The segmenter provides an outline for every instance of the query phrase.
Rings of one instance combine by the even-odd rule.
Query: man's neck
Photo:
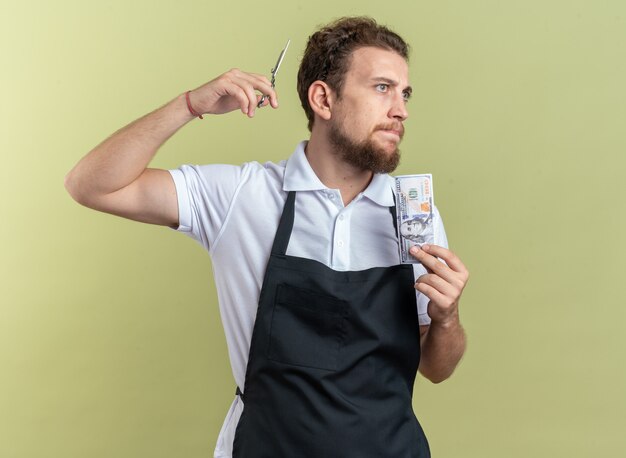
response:
[[[332,150],[332,146],[325,139],[321,139],[312,135],[305,149],[305,154],[312,169],[323,184],[330,189],[339,189],[343,200],[344,206],[347,206],[357,195],[365,190],[373,178],[373,173],[370,171],[363,170],[346,163]]]

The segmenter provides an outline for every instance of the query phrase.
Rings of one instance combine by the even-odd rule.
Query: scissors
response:
[[[275,78],[279,68],[283,60],[285,54],[290,43],[290,38],[286,45],[279,55],[277,62],[274,68],[271,69],[271,85],[273,89],[275,86]],[[269,95],[263,95],[259,102],[258,101],[257,107],[260,108],[268,96]]]

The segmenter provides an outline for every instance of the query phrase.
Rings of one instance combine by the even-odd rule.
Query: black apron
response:
[[[420,357],[420,337],[412,265],[370,268],[360,271],[335,271],[318,261],[286,255],[294,220],[295,191],[288,194],[275,238],[261,291],[251,343],[243,393],[237,388],[244,405],[233,443],[233,458],[430,458],[428,443],[412,409],[412,391]],[[395,207],[390,207],[392,220],[395,226]]]

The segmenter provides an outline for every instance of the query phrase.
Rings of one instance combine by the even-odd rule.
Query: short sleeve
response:
[[[434,223],[434,243],[445,248],[448,248],[448,242],[441,216],[436,206],[434,206],[433,225]],[[419,325],[430,325],[431,320],[427,313],[429,298],[416,290],[416,298],[417,302]],[[420,264],[413,264],[415,280],[425,273],[427,273],[424,267]]]
[[[179,225],[176,230],[185,234],[202,244],[208,252],[219,233],[227,217],[231,205],[248,171],[248,163],[238,166],[230,165],[214,164],[212,165],[183,165],[177,169],[169,170],[175,184],[179,213]]]

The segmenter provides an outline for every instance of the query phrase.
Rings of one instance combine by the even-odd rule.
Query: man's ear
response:
[[[308,91],[308,98],[309,104],[315,114],[324,120],[328,121],[331,117],[332,109],[335,99],[335,94],[329,86],[325,82],[318,80],[310,84]]]

